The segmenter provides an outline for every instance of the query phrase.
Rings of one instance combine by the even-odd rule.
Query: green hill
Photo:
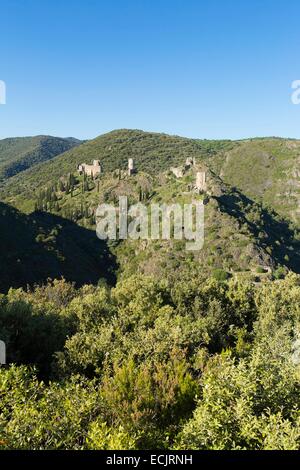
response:
[[[188,157],[193,156],[200,160],[207,159],[232,148],[234,144],[229,141],[214,141],[196,140],[162,134],[150,133],[137,130],[121,130],[108,133],[74,148],[51,160],[40,164],[16,176],[0,188],[0,198],[5,199],[16,206],[21,201],[34,197],[41,186],[48,184],[55,184],[60,177],[74,172],[79,164],[84,162],[89,163],[94,159],[100,159],[106,173],[118,168],[126,169],[128,158],[132,157],[140,171],[156,174],[168,168],[173,165],[180,164]],[[18,200],[16,196],[22,194]]]
[[[182,204],[190,202],[196,198],[205,199],[205,241],[203,249],[195,252],[185,251],[185,240],[128,240],[109,243],[109,251],[115,256],[118,266],[118,275],[125,278],[137,272],[170,280],[188,276],[193,273],[199,277],[211,275],[218,277],[243,277],[259,281],[290,269],[299,273],[300,257],[299,233],[274,211],[265,209],[262,205],[247,197],[242,193],[226,184],[214,173],[207,169],[207,174],[210,196],[196,195],[191,188],[195,179],[197,167],[187,171],[184,177],[178,179],[169,172],[162,172],[155,176],[141,171],[130,177],[124,174],[120,177],[117,172],[108,172],[100,178],[93,179],[74,174],[70,177],[62,178],[60,185],[49,186],[46,190],[41,190],[35,203],[36,209],[69,220],[95,234],[95,211],[99,202],[117,205],[119,196],[127,195],[130,205],[141,201],[148,206],[152,203]]]
[[[1,268],[0,287],[0,292],[5,292],[11,287],[19,287],[46,282],[48,278],[55,279],[63,277],[79,286],[86,283],[96,283],[101,277],[110,282],[114,282],[115,258],[110,254],[105,244],[96,238],[93,232],[58,216],[47,213],[36,213],[28,216],[5,204],[0,203],[0,264]]]
[[[106,173],[118,168],[126,169],[128,157],[134,158],[137,168],[150,174],[155,175],[169,168],[183,163],[187,157],[195,157],[198,162],[204,162],[229,185],[237,188],[248,197],[273,209],[282,216],[298,224],[300,220],[299,204],[300,200],[300,141],[288,139],[269,138],[240,141],[213,141],[192,139],[134,130],[117,130],[86,142],[20,173],[0,185],[0,199],[27,210],[32,209],[32,204],[40,187],[49,184],[55,184],[61,176],[76,172],[77,165],[83,162],[89,163],[94,159],[100,159]],[[27,202],[24,207],[24,197]]]
[[[73,138],[60,138],[48,136],[37,136],[35,137],[7,138],[7,139],[0,140],[0,183],[4,180],[13,176],[39,163],[50,160],[54,157],[80,144],[80,141]]]
[[[198,140],[132,130],[114,131],[77,146],[49,160],[38,164],[10,178],[2,184],[0,196],[5,203],[15,207],[33,219],[44,217],[44,222],[50,216],[51,223],[46,238],[50,235],[58,253],[64,236],[68,233],[65,227],[71,227],[68,232],[89,233],[96,244],[95,227],[95,210],[100,201],[117,204],[119,195],[127,195],[131,204],[142,200],[148,206],[151,202],[183,204],[190,201],[196,196],[190,188],[194,185],[197,168],[206,167],[212,189],[206,205],[205,242],[203,249],[194,253],[184,250],[184,242],[174,240],[164,241],[127,240],[122,242],[103,244],[103,249],[116,260],[111,269],[115,275],[126,277],[134,273],[153,274],[160,278],[184,277],[193,271],[198,276],[214,275],[218,278],[235,277],[244,277],[260,281],[273,276],[278,276],[288,270],[300,272],[300,233],[297,198],[299,181],[297,168],[300,145],[298,141],[271,138],[240,141],[214,141]],[[99,158],[105,172],[98,179],[84,178],[77,173],[77,165],[84,162],[88,163]],[[187,157],[195,157],[196,167],[187,171],[183,178],[177,178],[169,171],[171,166],[183,165]],[[60,272],[69,280],[73,280],[71,268],[65,262],[50,271],[49,277],[56,277]],[[134,158],[138,173],[130,178],[118,170],[126,170],[128,157]],[[88,261],[83,249],[80,253],[83,273],[78,282],[84,282],[84,266]],[[59,236],[50,230],[52,222],[56,225],[62,223],[64,227]],[[6,283],[13,282],[14,273]],[[96,270],[92,281],[97,281]],[[37,279],[44,279],[44,275],[38,275]]]
[[[220,176],[229,184],[238,188],[246,195],[258,201],[262,201],[266,206],[271,207],[284,217],[300,224],[300,218],[300,140],[268,138],[270,139],[255,139],[239,142],[237,146],[226,153],[225,159],[219,160],[217,165]]]
[[[258,139],[235,142],[200,141],[137,131],[115,131],[88,142],[13,176],[2,183],[0,210],[0,336],[6,346],[8,367],[0,367],[0,424],[1,432],[0,449],[92,450],[107,449],[233,449],[299,449],[299,319],[300,275],[300,247],[300,229],[298,215],[298,142],[281,139]],[[202,250],[186,251],[185,240],[128,239],[103,242],[95,234],[95,210],[99,203],[118,205],[119,196],[128,196],[129,206],[141,201],[150,213],[150,203],[183,205],[195,201],[203,201],[205,210],[205,240]],[[103,163],[104,173],[95,177],[77,173],[77,164],[98,158]],[[206,172],[206,187],[202,192],[195,189],[196,173],[201,170]],[[130,175],[125,171],[128,157],[135,158],[137,172]],[[169,167],[184,165],[184,174],[177,178]],[[197,160],[187,168],[184,161],[191,156]]]

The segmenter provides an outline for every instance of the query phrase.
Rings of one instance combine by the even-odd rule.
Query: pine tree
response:
[[[140,203],[143,199],[143,195],[141,187],[139,185],[138,190],[138,195],[139,193],[138,198],[138,199]]]

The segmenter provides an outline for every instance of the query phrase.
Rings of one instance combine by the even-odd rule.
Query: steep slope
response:
[[[13,176],[39,163],[50,160],[54,157],[80,144],[79,140],[72,138],[60,138],[48,136],[37,136],[35,137],[11,138],[0,140],[0,183],[4,180]]]
[[[87,283],[96,283],[100,278],[104,278],[109,282],[114,282],[114,276],[115,262],[106,245],[95,237],[95,233],[61,217],[46,213],[36,213],[28,216],[5,204],[0,203],[0,263],[1,267],[0,286],[0,292],[5,292],[11,287],[19,287],[44,282],[49,278],[59,278],[63,277],[80,285]]]
[[[271,139],[255,139],[239,142],[237,146],[226,153],[226,158],[215,162],[217,170],[222,178],[230,185],[235,186],[247,196],[257,201],[263,202],[265,206],[271,207],[282,216],[298,224],[300,224],[300,141],[296,140],[269,138]]]
[[[127,196],[130,205],[141,201],[149,208],[150,203],[183,204],[205,197],[205,241],[203,249],[197,252],[185,251],[185,240],[129,240],[110,243],[110,249],[115,255],[119,265],[119,275],[126,276],[138,272],[153,274],[158,277],[167,278],[177,277],[196,271],[200,276],[215,273],[222,276],[243,275],[254,278],[264,277],[279,270],[289,269],[299,272],[300,260],[299,232],[293,229],[274,211],[267,209],[223,182],[215,173],[207,169],[208,195],[197,195],[193,189],[197,171],[203,164],[188,170],[183,178],[177,178],[170,172],[162,172],[155,176],[141,171],[132,176],[110,172],[95,180],[74,174],[70,185],[68,177],[59,186],[55,185],[41,192],[36,202],[36,208],[67,218],[84,227],[95,230],[95,209],[99,203],[109,203],[117,206],[119,196]]]

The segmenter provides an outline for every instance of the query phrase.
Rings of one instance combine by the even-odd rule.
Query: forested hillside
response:
[[[39,163],[50,160],[54,157],[80,144],[79,140],[72,138],[59,138],[48,136],[38,136],[37,137],[9,138],[0,140],[0,184],[7,179],[25,170],[34,166]]]
[[[173,166],[182,165],[187,157],[195,157],[198,162],[204,162],[219,176],[232,187],[237,187],[244,195],[273,209],[282,216],[294,222],[299,222],[300,175],[299,165],[300,151],[300,142],[296,140],[269,138],[238,141],[215,141],[191,139],[163,134],[151,133],[135,130],[117,130],[101,136],[78,146],[14,177],[0,187],[0,197],[16,206],[21,205],[24,198],[30,201],[36,197],[36,193],[41,187],[56,184],[59,178],[70,173],[75,173],[78,165],[83,162],[89,163],[94,159],[100,160],[106,173],[120,168],[126,170],[128,158],[133,158],[139,170],[154,175],[166,170]]]
[[[48,278],[59,279],[63,277],[80,285],[87,283],[97,283],[102,278],[112,282],[115,278],[115,262],[106,245],[95,237],[93,232],[61,217],[45,213],[36,213],[28,216],[7,205],[0,202],[0,262],[2,267],[0,281],[0,292],[7,292],[10,287],[17,287],[46,282]]]
[[[153,175],[184,162],[187,157],[208,158],[226,149],[232,148],[234,144],[229,141],[207,141],[195,140],[178,137],[132,130],[117,130],[109,133],[87,142],[57,157],[51,161],[43,163],[13,178],[5,185],[0,193],[1,198],[11,201],[16,204],[24,197],[31,199],[35,192],[45,185],[50,184],[55,184],[61,176],[76,172],[77,166],[84,162],[89,163],[96,158],[102,162],[105,173],[119,168],[126,169],[128,158],[133,158],[141,171],[144,171]]]
[[[226,154],[226,158],[219,163],[219,173],[222,178],[232,186],[236,186],[247,196],[261,201],[269,207],[271,207],[284,217],[300,223],[300,213],[299,209],[300,199],[300,141],[288,139],[254,139],[241,142],[237,148],[233,149]]]
[[[298,141],[271,138],[240,141],[205,141],[132,130],[112,131],[48,159],[46,152],[34,166],[2,180],[0,187],[0,257],[2,272],[0,286],[0,339],[6,342],[9,367],[0,369],[0,449],[300,449],[300,230],[298,206],[300,145]],[[118,206],[119,196],[127,196],[129,204],[143,203],[149,212],[151,203],[183,205],[195,201],[204,202],[205,220],[204,247],[198,251],[186,251],[185,240],[137,239],[101,241],[96,237],[96,208],[100,202]],[[78,173],[77,165],[100,160],[104,172],[94,177]],[[206,174],[206,190],[195,190],[196,174],[201,170]],[[17,142],[5,158],[12,162],[22,155],[22,145]],[[136,172],[130,176],[126,171],[128,158],[134,158]],[[184,167],[183,175],[178,178],[170,169],[175,166]],[[193,164],[185,166],[187,157],[195,158]]]
[[[127,195],[132,204],[142,199],[147,206],[152,202],[179,203],[190,202],[194,195],[189,188],[195,183],[195,171],[188,171],[183,178],[177,178],[169,172],[171,166],[184,164],[187,157],[194,157],[198,168],[205,167],[211,176],[212,192],[206,207],[205,248],[196,254],[186,252],[183,248],[184,244],[177,241],[161,242],[146,241],[138,242],[129,241],[111,245],[107,248],[117,259],[117,274],[126,276],[136,272],[170,278],[176,270],[176,276],[192,271],[225,278],[235,276],[259,280],[284,274],[289,269],[299,273],[300,241],[297,209],[287,189],[287,185],[297,190],[297,181],[298,141],[279,139],[255,139],[247,141],[203,141],[139,131],[119,130],[98,137],[10,179],[3,187],[1,197],[10,204],[28,213],[38,210],[69,220],[91,231],[95,230],[95,210],[100,201],[117,204],[119,195]],[[89,163],[96,158],[101,161],[104,172],[98,179],[85,178],[78,175],[77,165],[84,162]],[[120,172],[126,170],[128,157],[134,158],[137,174],[131,177],[120,177]],[[280,190],[280,205],[277,199]]]

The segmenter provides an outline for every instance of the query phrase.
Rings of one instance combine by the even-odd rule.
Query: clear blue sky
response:
[[[7,105],[0,105],[0,137],[46,134],[90,138],[117,128],[134,128],[202,138],[239,138],[270,135],[300,137],[300,107],[291,103],[291,82],[300,78],[300,26],[300,0],[0,0],[0,78],[7,83]]]

